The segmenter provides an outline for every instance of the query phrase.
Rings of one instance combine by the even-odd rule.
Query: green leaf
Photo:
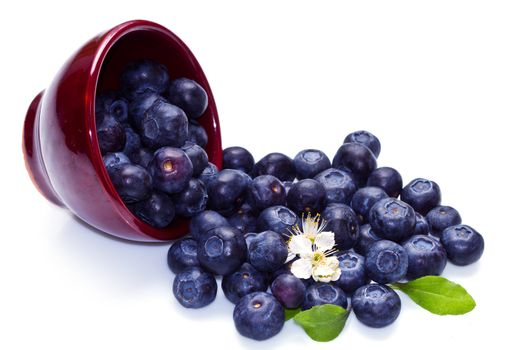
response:
[[[301,326],[310,337],[315,341],[324,342],[330,341],[336,338],[341,332],[344,327],[349,314],[345,309],[337,305],[327,304],[312,307],[311,309],[300,312],[294,317],[294,321]]]
[[[301,308],[289,309],[285,308],[285,321],[287,321],[293,318],[294,318],[294,316],[300,312],[301,312]]]
[[[391,286],[400,290],[406,294],[416,303],[427,310],[435,314],[442,315],[459,315],[467,313],[473,310],[476,305],[475,301],[461,285],[454,283],[443,277],[437,276],[425,276],[406,283],[396,283]]]

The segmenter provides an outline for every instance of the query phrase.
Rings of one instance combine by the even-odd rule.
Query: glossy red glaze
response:
[[[205,114],[198,120],[208,133],[209,142],[206,150],[210,160],[220,168],[222,160],[222,150],[219,121],[213,95],[202,69],[188,47],[171,31],[155,23],[142,20],[136,20],[121,24],[95,37],[78,50],[62,67],[49,87],[35,98],[29,107],[24,125],[23,150],[28,172],[39,191],[51,202],[66,207],[85,222],[109,234],[130,240],[143,241],[171,240],[187,233],[188,220],[178,220],[165,229],[157,229],[140,221],[126,207],[115,190],[105,169],[98,145],[95,121],[95,99],[97,88],[101,90],[118,88],[118,78],[125,64],[134,59],[149,58],[167,65],[171,78],[183,76],[196,80],[208,92],[209,104]]]

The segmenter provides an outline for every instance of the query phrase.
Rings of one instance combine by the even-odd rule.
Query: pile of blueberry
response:
[[[292,159],[281,153],[270,153],[256,163],[249,151],[241,147],[231,147],[223,150],[223,171],[208,161],[206,152],[207,134],[197,121],[207,109],[207,93],[197,82],[183,77],[171,81],[165,66],[148,59],[129,63],[121,74],[121,91],[99,92],[96,101],[97,137],[106,168],[115,188],[128,207],[138,218],[155,227],[166,227],[179,217],[191,218],[189,234],[173,243],[168,252],[168,265],[176,274],[173,286],[174,297],[186,308],[199,308],[210,304],[217,295],[217,276],[222,276],[221,287],[227,299],[235,304],[233,317],[236,328],[243,336],[258,340],[270,338],[281,330],[285,321],[285,309],[307,309],[324,304],[334,304],[354,311],[358,320],[371,327],[384,327],[395,321],[401,309],[401,299],[388,284],[442,273],[448,260],[457,265],[466,265],[477,261],[483,253],[484,243],[482,236],[471,227],[463,224],[458,210],[442,205],[440,188],[435,182],[419,177],[404,186],[400,173],[391,167],[377,168],[376,160],[381,150],[380,141],[370,132],[360,131],[349,134],[331,161],[323,151],[311,149],[301,151]],[[324,230],[333,232],[340,275],[330,282],[296,277],[290,268],[294,261],[289,255],[290,233],[304,230],[304,217],[326,220]]]
[[[159,229],[168,226],[178,217],[190,217],[204,210],[208,199],[205,183],[209,177],[218,172],[216,166],[208,161],[208,157],[204,149],[208,141],[208,136],[198,120],[204,113],[208,104],[208,98],[204,89],[195,81],[185,78],[178,78],[171,81],[166,67],[158,62],[147,60],[140,60],[129,63],[125,68],[120,78],[121,87],[119,91],[104,91],[97,94],[96,108],[97,137],[105,166],[115,188],[128,207],[138,218]]]

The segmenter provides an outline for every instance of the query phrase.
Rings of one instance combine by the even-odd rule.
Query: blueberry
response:
[[[152,159],[149,164],[148,169],[152,177],[154,187],[164,192],[172,194],[180,192],[186,188],[193,174],[193,169],[191,161],[189,158],[181,149],[172,147],[164,147],[158,149],[154,154]]]
[[[430,233],[430,230],[429,225],[425,217],[421,215],[422,214],[416,212],[416,224],[414,230],[414,235],[426,235]]]
[[[321,213],[325,206],[326,202],[326,190],[320,182],[312,179],[304,179],[293,184],[292,187],[287,195],[287,204],[290,209],[297,213],[308,212],[317,213]]]
[[[414,233],[416,221],[415,212],[409,205],[395,198],[387,198],[379,201],[371,208],[369,215],[370,225],[376,234],[384,239],[400,242],[406,239]]]
[[[175,205],[175,210],[176,214],[182,216],[187,217],[191,217],[205,210],[208,199],[208,195],[205,186],[200,180],[192,178],[189,182],[186,188],[181,191],[173,196],[173,201]]]
[[[271,285],[271,291],[273,295],[285,308],[290,309],[294,309],[300,307],[304,300],[306,288],[299,278],[291,274],[286,273],[282,273],[276,277],[273,281]]]
[[[207,166],[204,168],[198,178],[206,185],[206,188],[210,182],[216,178],[219,172],[219,171],[216,165],[212,163],[208,162]]]
[[[247,232],[249,233],[245,233],[244,235],[247,247],[248,251],[249,250],[251,243],[255,240],[256,236],[260,233],[252,232]]]
[[[368,284],[355,291],[352,297],[352,301],[353,309],[358,320],[369,327],[379,328],[387,326],[394,322],[399,315],[401,308],[401,301],[396,292],[386,285],[376,284]]]
[[[230,301],[235,304],[244,296],[254,292],[263,292],[267,290],[268,286],[265,274],[257,270],[251,265],[248,263],[244,263],[239,269],[232,273],[223,277],[221,286],[226,298]]]
[[[266,209],[260,213],[257,222],[257,227],[260,232],[268,230],[276,232],[282,235],[287,235],[289,230],[295,225],[298,224],[298,218],[296,214],[286,207],[282,206],[275,206]]]
[[[168,250],[167,257],[167,263],[171,270],[175,273],[179,273],[184,269],[188,267],[200,266],[199,262],[197,258],[197,240],[187,237],[176,240]]]
[[[337,151],[332,163],[334,168],[338,168],[350,172],[354,177],[360,186],[365,183],[368,177],[376,167],[377,165],[375,156],[369,148],[359,143],[345,143]]]
[[[363,145],[369,148],[377,159],[379,155],[381,150],[381,146],[380,142],[376,136],[371,133],[367,131],[361,130],[363,131],[358,131],[351,133],[344,138],[344,143],[358,143]]]
[[[184,144],[188,136],[188,121],[186,116],[182,110],[176,106],[170,104],[159,100],[154,103],[146,112],[144,118],[141,122],[139,128],[139,132],[142,141],[145,146],[153,148],[157,148],[165,146],[180,147]]]
[[[147,199],[150,195],[152,191],[152,180],[150,174],[145,169],[140,166],[128,163],[111,168],[108,173],[114,186],[121,198],[126,203],[135,203]]]
[[[237,304],[234,309],[233,316],[235,327],[240,334],[246,337],[256,340],[265,340],[274,336],[280,332],[284,325],[285,319],[283,306],[278,301],[275,297],[268,293],[264,292],[254,292],[243,297]]]
[[[129,158],[124,153],[120,152],[115,152],[117,153],[107,153],[107,154],[103,156],[103,161],[106,168],[109,171],[111,167],[117,166],[122,164],[126,164],[131,162]]]
[[[370,248],[373,244],[382,239],[376,235],[372,230],[370,224],[364,224],[359,226],[359,237],[357,242],[354,248],[354,250],[360,254],[365,256]]]
[[[356,253],[351,250],[344,251],[341,251],[336,254],[339,261],[339,266],[341,270],[341,274],[338,280],[334,281],[333,283],[342,289],[346,293],[349,295],[355,291],[358,288],[370,282],[370,281],[366,274],[365,259],[363,256]]]
[[[147,92],[133,98],[130,103],[128,107],[129,121],[136,129],[140,128],[141,123],[145,117],[146,111],[154,105],[157,101],[166,102],[168,101],[156,93],[151,92]]]
[[[181,305],[187,308],[200,308],[208,305],[215,300],[217,289],[217,283],[213,275],[203,270],[202,268],[193,266],[194,267],[188,267],[176,275],[173,285],[173,293]]]
[[[186,78],[178,78],[170,84],[167,95],[170,102],[183,109],[190,118],[198,118],[203,115],[208,105],[208,97],[206,92],[203,87],[193,80]]]
[[[198,241],[198,247],[197,254],[200,264],[208,270],[218,275],[227,275],[232,273],[240,267],[245,262],[247,254],[247,246],[243,234],[238,230],[234,228],[226,226],[222,226],[208,231],[201,236]]]
[[[462,266],[471,264],[479,260],[484,250],[484,239],[478,232],[471,227],[466,225],[456,225],[447,228],[442,232],[441,241],[447,253],[449,260],[456,265]]]
[[[127,97],[132,98],[140,94],[147,92],[153,92],[159,94],[163,93],[168,86],[169,80],[168,70],[165,66],[157,62],[150,60],[137,60],[126,65],[121,76],[121,83],[122,89]]]
[[[126,140],[126,136],[125,131],[121,124],[114,118],[108,115],[105,115],[101,123],[97,127],[97,137],[100,150],[103,155],[109,152],[118,152],[123,150]]]
[[[386,240],[381,240],[374,243],[370,248],[366,255],[365,265],[367,275],[376,282],[386,284],[396,282],[404,278],[406,274],[408,266],[408,256],[403,247],[396,243]]]
[[[323,171],[331,167],[331,163],[329,159],[326,154],[319,150],[311,149],[307,149],[299,152],[293,160],[294,165],[297,175],[298,179],[314,178],[318,174]]]
[[[256,236],[250,245],[248,252],[248,260],[258,271],[271,272],[280,268],[286,261],[288,254],[288,249],[281,235],[272,231],[264,231]]]
[[[126,138],[125,144],[122,152],[129,156],[134,153],[136,152],[142,147],[140,137],[134,130],[130,125],[126,124],[124,125],[123,125]]]
[[[437,206],[441,203],[441,192],[439,187],[435,182],[422,178],[418,178],[413,180],[402,189],[400,199],[413,207],[413,209],[423,215],[425,215],[433,208]]]
[[[209,200],[208,204],[211,209],[224,213],[231,213],[243,203],[245,199],[247,190],[249,183],[243,172],[231,169],[227,169],[220,171],[216,178],[208,184],[208,190]]]
[[[193,170],[193,176],[197,178],[208,165],[208,158],[207,154],[203,148],[196,144],[191,142],[186,142],[181,148],[188,156],[192,162]]]
[[[327,231],[334,232],[335,241],[337,249],[343,250],[353,248],[359,237],[359,229],[358,218],[352,209],[347,205],[340,203],[333,203],[328,205],[321,215],[322,217],[327,223],[325,230]]]
[[[116,93],[112,91],[108,91],[103,93],[96,96],[96,115],[108,115],[116,119],[117,121],[122,123],[127,121],[128,117],[128,105],[127,101]]]
[[[249,204],[245,203],[232,214],[228,217],[228,221],[231,226],[236,228],[240,230],[244,234],[255,231],[257,227],[257,213]]]
[[[365,223],[369,221],[369,214],[370,210],[377,202],[381,200],[389,197],[387,193],[381,188],[377,187],[364,187],[357,190],[354,194],[351,201],[351,206],[355,213],[357,214],[360,221]]]
[[[326,304],[332,304],[340,306],[345,309],[348,307],[348,302],[347,297],[344,291],[339,287],[330,283],[317,282],[311,285],[306,289],[304,301],[302,305],[302,309],[305,310],[312,308],[314,306]]]
[[[272,175],[262,175],[253,179],[248,189],[248,200],[251,206],[259,210],[263,210],[269,207],[279,205],[286,205],[286,192],[284,186],[280,180]]]
[[[292,159],[285,155],[281,153],[270,153],[257,162],[254,166],[254,177],[262,175],[272,175],[276,177],[282,181],[292,181],[296,178],[296,173],[294,165]]]
[[[282,182],[285,189],[285,192],[287,195],[290,189],[293,185],[293,182],[291,181],[284,181]]]
[[[197,121],[190,119],[188,125],[188,141],[190,141],[200,146],[204,149],[205,149],[208,143],[208,136],[205,129],[200,125]]]
[[[382,167],[376,169],[372,172],[368,178],[367,182],[367,186],[374,186],[382,188],[388,195],[388,196],[396,198],[400,195],[402,188],[402,178],[399,172],[391,167]]]
[[[437,206],[431,210],[427,213],[426,218],[430,228],[430,233],[436,237],[440,237],[444,229],[448,227],[461,224],[462,220],[459,212],[455,209],[449,206]]]
[[[210,210],[206,210],[194,216],[191,220],[189,228],[189,232],[194,239],[199,240],[204,234],[213,229],[224,226],[229,226],[228,220],[218,213]]]
[[[357,189],[357,185],[353,178],[346,172],[338,169],[330,168],[316,175],[314,179],[320,182],[326,190],[326,203],[340,203],[349,204],[353,196]]]
[[[129,155],[129,157],[132,162],[145,168],[148,168],[150,162],[153,158],[153,152],[146,148],[142,148],[142,147],[137,150]]]
[[[408,256],[408,268],[406,278],[410,280],[429,275],[440,275],[443,271],[446,265],[447,257],[445,250],[440,242],[434,238],[427,235],[414,235],[402,244]]]
[[[229,147],[223,150],[223,169],[234,169],[242,171],[250,175],[253,171],[254,163],[254,159],[252,155],[249,151],[242,147],[236,146],[232,147]]]
[[[169,196],[161,192],[153,191],[150,197],[139,202],[131,204],[130,208],[134,215],[150,225],[159,228],[163,228],[169,225],[175,219],[175,206]]]

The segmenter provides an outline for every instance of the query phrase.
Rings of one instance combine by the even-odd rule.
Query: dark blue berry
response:
[[[253,179],[248,189],[248,200],[251,206],[259,210],[263,210],[269,207],[279,205],[286,205],[286,192],[284,186],[280,180],[272,175],[262,175]]]
[[[361,222],[365,223],[369,221],[369,214],[370,210],[377,202],[381,200],[389,197],[387,193],[381,188],[377,187],[364,187],[357,190],[354,194],[351,201],[351,206],[354,211],[358,216]]]
[[[381,146],[380,142],[376,136],[371,133],[367,131],[361,130],[363,131],[357,131],[350,134],[344,139],[344,143],[358,143],[363,145],[369,148],[377,159],[379,155],[381,150]]]
[[[168,70],[165,66],[157,62],[150,60],[137,60],[126,65],[121,76],[121,85],[123,91],[128,98],[132,98],[140,94],[148,92],[153,92],[159,94],[163,93],[168,86],[169,80]]]
[[[222,226],[208,231],[201,236],[198,241],[198,247],[197,254],[200,264],[208,270],[218,275],[227,275],[232,273],[236,270],[246,261],[247,251],[247,246],[243,234],[238,230],[234,228],[226,226]]]
[[[152,189],[152,180],[150,174],[145,169],[140,166],[129,163],[110,168],[109,175],[114,186],[121,198],[126,203],[135,203],[146,199],[151,195]]]
[[[437,206],[441,203],[441,192],[439,187],[435,182],[421,178],[417,178],[408,183],[402,190],[400,199],[413,207],[413,209],[423,215],[425,215],[433,208]]]
[[[394,322],[399,315],[401,308],[401,301],[396,292],[386,285],[376,284],[370,284],[362,287],[355,291],[352,297],[352,306],[358,320],[369,327],[379,328],[387,326]]]
[[[231,213],[244,202],[249,184],[249,178],[246,177],[242,171],[230,169],[225,169],[220,171],[216,178],[208,184],[208,191],[209,199],[208,206],[212,209],[222,213]]]
[[[195,267],[188,267],[176,275],[173,285],[173,293],[181,305],[187,308],[201,308],[206,306],[215,300],[217,289],[217,283],[213,275],[203,270],[202,268],[193,266]]]
[[[206,91],[196,81],[186,78],[178,78],[170,84],[167,95],[170,102],[183,109],[190,118],[198,118],[203,115],[208,105],[208,97]]]
[[[100,115],[108,115],[116,119],[117,121],[122,123],[127,121],[128,117],[128,105],[127,101],[116,93],[112,91],[108,91],[97,95],[96,100],[96,113],[97,117]]]
[[[296,156],[293,161],[297,175],[298,179],[314,178],[318,174],[327,169],[331,167],[331,163],[329,159],[326,154],[319,150],[311,149],[307,149],[299,152]]]
[[[144,145],[148,147],[155,148],[166,146],[179,147],[184,144],[188,136],[188,121],[186,116],[182,110],[176,106],[170,104],[159,100],[154,103],[146,112],[144,118],[141,122],[138,130]]]
[[[300,279],[293,275],[288,273],[282,273],[276,277],[273,281],[271,285],[271,291],[273,295],[285,308],[290,309],[294,309],[300,307],[304,300],[306,289],[305,285],[302,283]]]
[[[167,257],[167,263],[170,268],[174,273],[178,273],[187,267],[200,266],[197,257],[197,240],[187,237],[176,240],[168,250]]]
[[[406,203],[394,198],[387,198],[381,200],[374,205],[370,211],[369,216],[370,225],[375,233],[381,238],[398,242],[402,242],[413,234],[415,229],[416,219],[414,210]]]
[[[373,186],[382,188],[388,195],[388,196],[396,198],[400,195],[402,188],[402,177],[398,171],[390,167],[381,167],[376,169],[372,172],[368,178],[367,182],[367,186]]]
[[[326,304],[331,304],[340,306],[345,309],[348,307],[348,302],[347,297],[344,291],[339,287],[330,283],[317,282],[311,285],[306,289],[304,301],[302,305],[302,309],[305,310],[312,308],[314,306]]]
[[[367,276],[376,282],[384,284],[397,282],[405,277],[408,266],[408,256],[403,247],[396,243],[386,240],[382,240],[374,243],[370,248],[366,256],[365,264]]]
[[[167,100],[158,94],[151,92],[147,92],[142,94],[141,94],[132,99],[128,107],[129,121],[135,129],[139,129],[146,114],[146,111],[154,105],[158,101],[167,103]]]
[[[191,220],[189,228],[190,233],[194,239],[199,240],[204,234],[213,229],[224,226],[229,226],[228,220],[218,213],[210,210],[206,210],[194,216]]]
[[[197,178],[208,165],[208,158],[207,154],[203,148],[196,144],[191,142],[186,142],[181,148],[188,156],[192,162],[193,170],[193,176]]]
[[[344,143],[338,150],[332,162],[334,168],[338,168],[350,172],[354,177],[360,186],[365,183],[368,177],[376,167],[377,165],[375,156],[369,148],[359,143]]]
[[[254,159],[251,153],[246,149],[242,147],[236,146],[232,146],[234,147],[229,147],[223,150],[223,169],[234,169],[242,171],[248,174],[252,173],[254,165]]]
[[[266,209],[260,213],[258,218],[257,225],[258,230],[262,232],[268,230],[273,231],[285,236],[289,234],[289,230],[295,225],[298,224],[298,216],[288,208],[283,206],[275,206]]]
[[[192,178],[189,182],[186,188],[172,197],[175,205],[175,210],[176,214],[182,216],[187,217],[191,217],[205,210],[208,199],[208,195],[205,186],[200,180]]]
[[[373,244],[382,239],[376,235],[372,230],[370,224],[364,224],[359,226],[359,237],[354,249],[356,252],[364,256],[365,256],[370,248]]]
[[[152,159],[149,164],[148,168],[153,180],[153,184],[155,188],[170,194],[178,193],[186,188],[193,174],[193,169],[191,161],[189,158],[181,149],[172,147],[164,147],[158,149],[154,154]]]
[[[243,263],[239,269],[232,273],[223,277],[221,287],[227,299],[235,304],[244,296],[254,292],[263,292],[267,290],[268,286],[265,274],[257,270],[251,265],[248,263]]]
[[[427,213],[426,218],[430,228],[430,233],[436,237],[440,237],[444,229],[448,227],[461,224],[462,220],[460,215],[458,211],[452,207],[448,206],[437,206],[431,210]]]
[[[153,152],[150,150],[142,147],[137,150],[129,155],[130,160],[134,163],[143,167],[147,169],[151,160],[153,159]]]
[[[312,179],[304,179],[293,184],[287,196],[287,204],[290,209],[297,213],[309,212],[314,213],[321,213],[325,206],[326,202],[326,190],[320,182]]]
[[[288,249],[281,235],[272,231],[264,231],[256,236],[250,245],[248,252],[248,260],[257,270],[267,272],[272,272],[280,268],[286,261],[288,254]]]
[[[290,189],[293,185],[293,182],[291,181],[284,181],[282,182],[285,189],[285,192],[287,195]]]
[[[188,141],[192,142],[196,144],[197,144],[204,149],[205,149],[208,143],[208,136],[205,130],[197,121],[190,119],[188,125]]]
[[[346,293],[350,295],[358,288],[370,282],[370,279],[366,276],[365,259],[362,255],[356,253],[351,250],[337,252],[337,257],[339,261],[339,265],[341,272],[339,279],[333,282],[336,285],[342,289]]]
[[[335,241],[337,249],[341,250],[350,249],[355,245],[359,237],[359,225],[357,216],[349,206],[341,203],[333,203],[328,205],[321,215],[322,217],[327,223],[325,230],[334,233]]]
[[[124,153],[120,152],[115,152],[117,153],[107,153],[107,154],[103,156],[103,161],[105,166],[108,171],[113,167],[118,165],[130,163],[130,159]]]
[[[232,214],[228,217],[228,221],[231,226],[236,228],[240,230],[244,234],[256,231],[257,227],[257,221],[258,215],[257,211],[252,208],[250,204],[245,203],[240,207]]]
[[[402,244],[408,256],[408,268],[406,278],[410,280],[429,275],[440,275],[443,271],[446,265],[447,257],[445,250],[440,242],[436,239],[427,235],[414,235]]]
[[[237,304],[234,309],[233,316],[235,327],[240,334],[246,337],[256,340],[265,340],[274,336],[280,332],[285,322],[284,309],[275,297],[268,293],[264,292],[254,292],[243,297]]]
[[[248,251],[249,249],[251,244],[259,233],[253,232],[247,232],[249,233],[245,233],[244,235],[247,247]]]
[[[216,165],[212,163],[208,162],[207,166],[205,167],[199,176],[199,180],[201,180],[206,186],[207,187],[210,182],[216,178],[219,172],[219,171]]]
[[[422,214],[416,212],[416,224],[414,230],[414,235],[426,235],[430,233],[430,230],[429,225],[425,217],[421,215]]]
[[[257,162],[254,166],[254,177],[262,175],[272,175],[276,177],[282,181],[292,181],[296,178],[296,173],[294,165],[292,159],[285,155],[281,153],[270,153]]]
[[[163,228],[169,225],[175,219],[175,206],[169,196],[161,192],[153,191],[150,197],[141,201],[130,205],[130,208],[134,215],[150,225],[159,228]]]
[[[326,203],[340,203],[349,204],[353,196],[357,189],[357,185],[351,176],[346,172],[338,169],[330,168],[316,175],[314,179],[320,182],[326,190]]]
[[[134,130],[132,127],[127,124],[124,127],[126,138],[125,144],[122,152],[129,156],[130,155],[136,152],[142,147],[140,137]]]
[[[122,125],[114,118],[108,115],[105,115],[101,123],[97,127],[97,135],[98,143],[100,150],[103,155],[109,152],[119,152],[123,150],[126,140],[126,134],[124,129]]]
[[[443,232],[441,237],[441,241],[447,253],[448,258],[453,264],[462,266],[471,264],[479,260],[484,250],[484,239],[478,232],[471,227],[466,225],[457,225],[446,228]]]

